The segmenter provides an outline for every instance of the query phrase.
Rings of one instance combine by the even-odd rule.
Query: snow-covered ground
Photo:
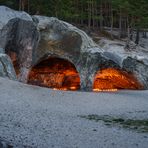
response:
[[[133,119],[141,120],[148,119],[148,91],[122,91],[106,93],[77,92],[59,91],[55,91],[50,89],[37,87],[38,86],[30,86],[13,81],[2,78],[0,78],[0,139],[8,141],[12,146],[21,148],[21,147],[25,146],[29,148],[35,147],[42,148],[52,148],[50,147],[59,148],[126,148],[147,148],[148,144],[148,133],[143,132],[139,132],[135,130],[127,129],[116,125],[108,126],[102,121],[97,122],[79,117],[85,115],[90,115],[95,114],[99,116],[102,115],[107,115],[113,117],[119,117],[125,119]]]

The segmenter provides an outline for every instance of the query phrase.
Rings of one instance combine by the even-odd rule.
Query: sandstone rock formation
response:
[[[138,58],[131,52],[119,54],[104,49],[99,47],[86,33],[70,24],[53,17],[37,16],[31,16],[24,12],[15,11],[1,5],[0,10],[0,47],[4,48],[6,53],[9,55],[10,52],[15,52],[19,66],[19,74],[18,79],[26,83],[29,70],[34,66],[44,59],[51,57],[56,57],[65,59],[73,63],[79,73],[81,81],[81,90],[92,90],[93,83],[96,72],[101,69],[114,67],[125,71],[133,74],[144,87],[146,90],[148,87],[148,58]],[[148,53],[143,53],[139,53],[142,55],[148,54]]]
[[[0,76],[2,77],[6,77],[13,80],[16,80],[16,76],[13,65],[9,56],[5,54],[4,55],[4,51],[1,47],[0,50]]]
[[[31,16],[24,12],[21,12],[15,11],[1,5],[0,10],[0,47],[5,49],[5,54],[6,52],[9,56],[10,51],[16,53],[17,56],[16,57],[18,61],[19,65],[19,71],[20,71],[18,80],[19,79],[21,81],[26,82],[28,72],[31,66],[32,59],[32,55],[33,49],[35,49],[38,44],[39,34],[35,25],[32,20]]]

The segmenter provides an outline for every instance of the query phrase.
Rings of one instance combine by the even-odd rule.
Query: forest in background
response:
[[[87,26],[89,28],[94,29],[98,28],[101,32],[107,26],[110,30],[112,36],[113,28],[117,28],[119,32],[119,38],[121,38],[128,37],[131,41],[133,38],[133,32],[136,32],[136,36],[135,43],[138,44],[139,42],[139,33],[143,31],[143,37],[147,39],[148,23],[148,0],[0,0],[0,5],[5,5],[11,8],[22,11],[25,11],[32,15],[36,14],[40,15],[53,16],[71,23],[83,26]]]

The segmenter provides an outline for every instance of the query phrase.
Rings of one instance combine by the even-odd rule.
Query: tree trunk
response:
[[[100,29],[102,32],[103,26],[103,19],[102,21],[103,17],[103,9],[102,0],[100,2]]]
[[[140,37],[140,31],[138,27],[136,33],[136,38],[135,42],[138,46],[139,43]]]
[[[92,0],[92,18],[93,26],[93,30],[95,27],[95,2]]]
[[[132,42],[133,38],[133,34],[134,22],[133,24],[134,20],[133,22],[133,17],[131,17],[130,30],[130,39]]]
[[[112,7],[111,5],[111,28],[110,26],[111,30],[111,37],[113,40],[113,27],[114,19]]]
[[[24,0],[19,0],[19,11],[24,11],[25,10],[25,6],[29,5],[28,4],[28,1]]]
[[[30,0],[28,0],[28,14],[30,11]]]
[[[25,0],[22,0],[22,5],[21,3],[22,9],[23,12],[25,8]]]
[[[120,7],[120,11],[119,16],[120,14],[119,21],[119,38],[121,38],[122,30],[122,14],[121,9]]]
[[[81,4],[81,19],[80,22],[82,26],[83,24],[83,12],[84,14],[83,9],[83,3],[81,2],[80,6]]]
[[[130,29],[129,18],[127,14],[127,40],[126,44],[125,49],[128,49],[129,50],[130,46],[129,48],[130,40]]]
[[[133,38],[133,29],[131,25],[130,32],[130,39],[132,42]]]
[[[91,25],[91,1],[88,1],[88,26],[90,29]]]
[[[127,36],[130,41],[130,28],[129,21],[129,17],[127,15]]]
[[[19,0],[19,11],[21,11],[21,8],[22,0]]]
[[[143,38],[147,39],[145,38],[147,38],[147,33],[144,29],[143,32]]]

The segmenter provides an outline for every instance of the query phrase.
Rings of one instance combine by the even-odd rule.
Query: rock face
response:
[[[96,72],[101,69],[114,67],[125,71],[133,73],[135,76],[147,90],[148,86],[148,58],[138,58],[131,52],[126,53],[126,50],[120,54],[116,53],[111,50],[107,50],[102,48],[95,43],[93,41],[86,33],[70,24],[52,17],[38,16],[30,16],[24,12],[18,12],[2,6],[0,9],[0,47],[4,48],[6,53],[9,54],[9,52],[15,52],[18,60],[20,72],[18,77],[20,81],[26,82],[29,70],[41,61],[51,57],[63,58],[73,63],[79,73],[81,81],[81,89],[86,90],[92,90],[93,83]],[[145,53],[141,52],[140,55],[145,55]]]
[[[0,148],[13,148],[13,146],[7,142],[0,139]]]
[[[0,50],[0,76],[3,77],[8,77],[9,79],[16,80],[16,75],[14,70],[13,65],[11,61],[11,60],[8,55],[4,54],[4,51],[1,47]]]
[[[35,49],[38,44],[39,34],[35,25],[32,20],[32,19],[27,13],[23,12],[18,12],[10,9],[6,7],[1,6],[0,9],[0,20],[1,18],[0,27],[0,47],[4,48],[6,53],[8,54],[11,52],[17,53],[16,54],[17,56],[16,57],[19,64],[19,70],[20,72],[18,77],[20,81],[25,82],[27,81],[27,76],[28,72],[31,67],[32,57],[32,53],[33,49]]]
[[[101,53],[103,53],[103,49],[99,48],[97,44],[94,43],[90,37],[88,37],[86,33],[70,24],[52,17],[51,18],[42,16],[33,16],[34,23],[35,21],[40,32],[40,40],[38,48],[33,53],[33,65],[35,65],[40,61],[49,57],[58,57],[69,60],[70,61],[74,64],[76,68],[79,73],[81,81],[81,89],[86,90],[92,90],[94,76],[97,70],[110,66],[113,67],[120,67],[114,61],[110,60]]]
[[[148,89],[148,65],[141,60],[138,60],[131,57],[126,57],[128,58],[124,59],[122,65],[124,70],[125,68],[126,70],[131,72],[135,74],[140,82],[142,83],[145,89]]]

